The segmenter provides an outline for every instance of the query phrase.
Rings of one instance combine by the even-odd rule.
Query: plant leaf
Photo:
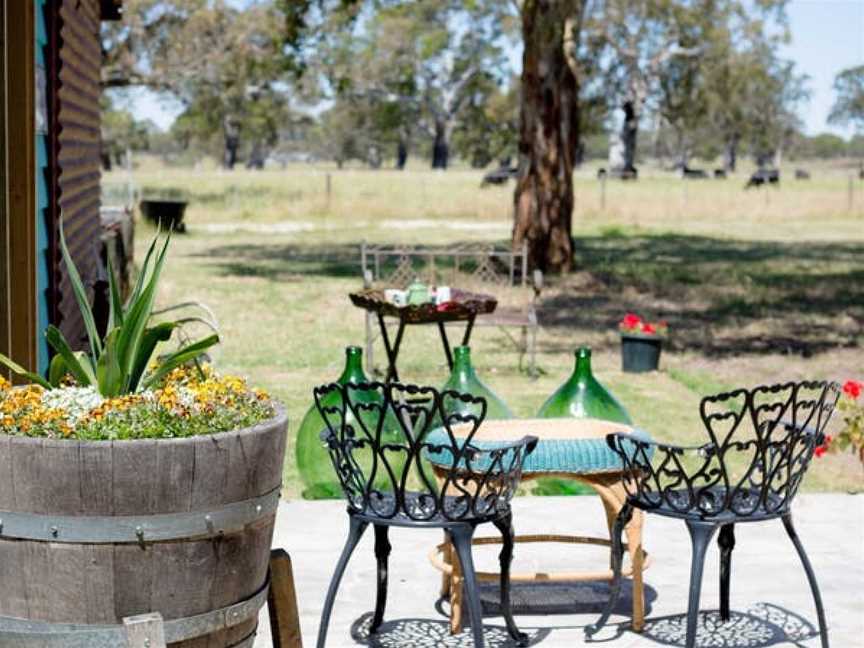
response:
[[[67,368],[76,380],[82,386],[97,386],[97,379],[90,358],[82,352],[73,352],[71,348],[61,332],[53,325],[49,325],[45,333],[45,338],[55,351],[61,355]]]
[[[156,290],[170,240],[170,232],[159,254],[156,258],[153,270],[145,286],[134,302],[130,303],[118,341],[118,351],[121,367],[128,383],[124,386],[124,391],[130,390],[132,372],[136,364],[144,331],[149,320],[155,299]]]
[[[91,348],[91,357],[95,360],[102,353],[102,343],[97,330],[92,310],[83,284],[77,269],[71,257],[66,243],[62,218],[59,227],[61,253],[69,275],[69,279],[85,325]]]
[[[47,389],[51,389],[51,384],[42,376],[36,373],[28,371],[3,354],[0,354],[0,364],[3,364],[16,374],[27,378],[33,382]]]
[[[161,223],[157,223],[157,231],[149,246],[143,263],[141,267],[132,292],[127,300],[127,307],[139,297],[143,288],[148,273],[150,261],[156,247],[161,231]]]
[[[158,343],[169,340],[176,325],[174,322],[164,322],[148,328],[145,330],[132,372],[129,378],[128,391],[133,392],[137,391],[138,385],[143,374]]]
[[[106,337],[103,352],[100,356],[96,366],[96,374],[100,394],[105,397],[114,397],[121,393],[125,385],[125,377],[121,369],[117,352],[117,342],[121,328],[112,329]]]
[[[60,383],[63,378],[69,372],[62,355],[58,354],[54,355],[49,366],[48,379],[52,387],[56,388],[60,386]]]
[[[185,363],[196,358],[204,351],[219,342],[219,336],[214,334],[181,348],[170,355],[162,361],[154,372],[146,377],[143,384],[145,388],[149,387],[156,383],[173,370]]]
[[[109,304],[109,316],[107,330],[110,331],[119,326],[122,326],[124,317],[123,305],[120,296],[115,276],[110,254],[107,257],[107,265],[110,303]]]

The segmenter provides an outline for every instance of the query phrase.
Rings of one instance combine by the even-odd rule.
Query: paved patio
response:
[[[593,642],[585,642],[584,627],[594,621],[607,593],[606,584],[515,586],[513,598],[519,626],[532,637],[532,645],[554,648],[600,645],[619,647],[682,646],[690,561],[689,537],[683,523],[649,516],[645,532],[645,545],[653,563],[645,574],[648,623],[642,635],[629,631],[629,589],[625,589],[617,613]],[[780,521],[739,525],[736,529],[737,546],[733,554],[731,597],[733,617],[728,624],[719,623],[718,560],[716,548],[708,556],[702,595],[703,609],[708,611],[700,620],[699,647],[734,648],[819,646],[814,606],[804,572]],[[381,634],[370,640],[365,633],[374,604],[375,570],[371,531],[367,532],[346,572],[330,625],[328,648],[364,645],[399,648],[473,645],[467,632],[451,637],[438,600],[440,577],[428,562],[429,549],[440,541],[440,532],[393,529],[388,608]],[[864,647],[864,495],[799,495],[794,510],[796,525],[817,573],[827,613],[831,643],[834,648]],[[294,501],[281,503],[274,546],[285,548],[292,555],[305,647],[314,646],[325,592],[348,528],[343,503]],[[605,519],[598,497],[518,498],[513,502],[517,533],[548,532],[606,536]],[[550,570],[604,564],[608,555],[599,547],[545,544],[517,546],[514,570]],[[493,648],[511,646],[500,616],[493,616],[495,589],[488,590],[487,645]],[[474,556],[479,568],[492,570],[497,563],[496,547],[479,547]],[[265,611],[256,648],[271,646]],[[479,535],[493,535],[491,527]]]

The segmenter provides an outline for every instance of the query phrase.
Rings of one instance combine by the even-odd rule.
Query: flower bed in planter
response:
[[[191,316],[171,321],[155,321],[173,308],[153,311],[156,288],[168,244],[151,246],[129,300],[122,304],[109,267],[110,305],[107,334],[99,336],[78,274],[70,260],[61,228],[60,245],[88,332],[89,351],[74,351],[56,328],[50,326],[45,337],[55,351],[47,377],[32,373],[1,355],[0,361],[34,384],[19,388],[0,380],[0,645],[89,647],[127,645],[123,618],[157,611],[165,620],[165,640],[174,648],[252,646],[259,610],[266,598],[268,565],[285,452],[287,417],[281,406],[237,377],[219,375],[201,360],[202,353],[219,340],[217,333],[164,352],[175,330],[191,323],[216,327],[203,318]]]

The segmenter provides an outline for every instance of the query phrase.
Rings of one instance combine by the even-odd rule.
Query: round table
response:
[[[573,535],[545,534],[517,535],[514,541],[526,543],[549,542],[576,544],[590,544],[611,547],[611,533],[614,520],[626,501],[621,462],[605,442],[606,435],[615,432],[624,432],[647,437],[645,433],[627,425],[594,419],[525,419],[521,420],[491,420],[483,422],[472,440],[473,444],[482,447],[494,446],[496,442],[516,440],[530,434],[540,439],[534,452],[526,458],[523,471],[523,481],[547,477],[556,477],[576,480],[589,486],[599,495],[604,506],[610,538],[603,538]],[[625,527],[626,547],[630,560],[623,573],[633,578],[633,603],[632,628],[638,632],[644,627],[644,600],[643,571],[648,565],[647,556],[642,547],[643,513],[636,508],[629,524]],[[430,560],[443,573],[441,595],[450,597],[450,627],[454,634],[462,630],[462,576],[452,548],[446,540],[431,551]],[[560,582],[612,580],[613,574],[608,565],[590,572],[571,571],[524,573],[511,573],[511,582]],[[474,545],[501,544],[501,539],[496,537],[475,538]],[[480,581],[498,581],[500,574],[488,572],[477,572]],[[427,440],[434,443],[446,440],[446,432],[439,430],[430,434]],[[442,479],[446,470],[444,461],[439,465],[429,456],[438,479]],[[452,432],[458,439],[460,427],[455,425]],[[542,499],[537,499],[537,505],[542,506]]]

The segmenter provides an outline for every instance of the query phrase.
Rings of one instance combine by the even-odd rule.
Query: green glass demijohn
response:
[[[591,348],[581,347],[575,353],[576,361],[574,370],[570,378],[553,393],[538,411],[538,418],[593,418],[631,425],[632,421],[626,410],[614,397],[593,375],[591,367]]]
[[[343,493],[331,461],[330,454],[319,437],[326,426],[314,402],[299,425],[296,443],[296,458],[299,472],[304,486],[302,496],[307,499],[333,499],[342,497]],[[369,382],[362,368],[362,348],[350,345],[346,350],[346,362],[344,370],[336,382],[342,385],[350,383],[355,384]],[[386,413],[383,427],[381,443],[405,443],[392,413]],[[367,449],[357,449],[354,455],[368,477],[373,453]],[[371,403],[380,401],[380,394],[372,391],[356,391],[353,398],[358,403]],[[396,475],[400,474],[404,460],[399,453],[388,453],[386,457]],[[380,469],[374,486],[383,490],[393,489],[386,475],[386,470]],[[321,401],[322,406],[339,406],[339,392],[332,392]],[[375,430],[375,421],[370,420],[366,427]],[[350,424],[354,416],[349,413],[346,418]]]
[[[480,380],[475,371],[471,362],[470,347],[466,346],[460,346],[453,349],[454,362],[451,376],[442,387],[442,391],[451,390],[484,398],[487,404],[486,420],[497,419],[513,419],[513,414],[505,402]],[[476,413],[471,411],[475,406],[451,399],[444,404],[448,407],[448,413]]]

